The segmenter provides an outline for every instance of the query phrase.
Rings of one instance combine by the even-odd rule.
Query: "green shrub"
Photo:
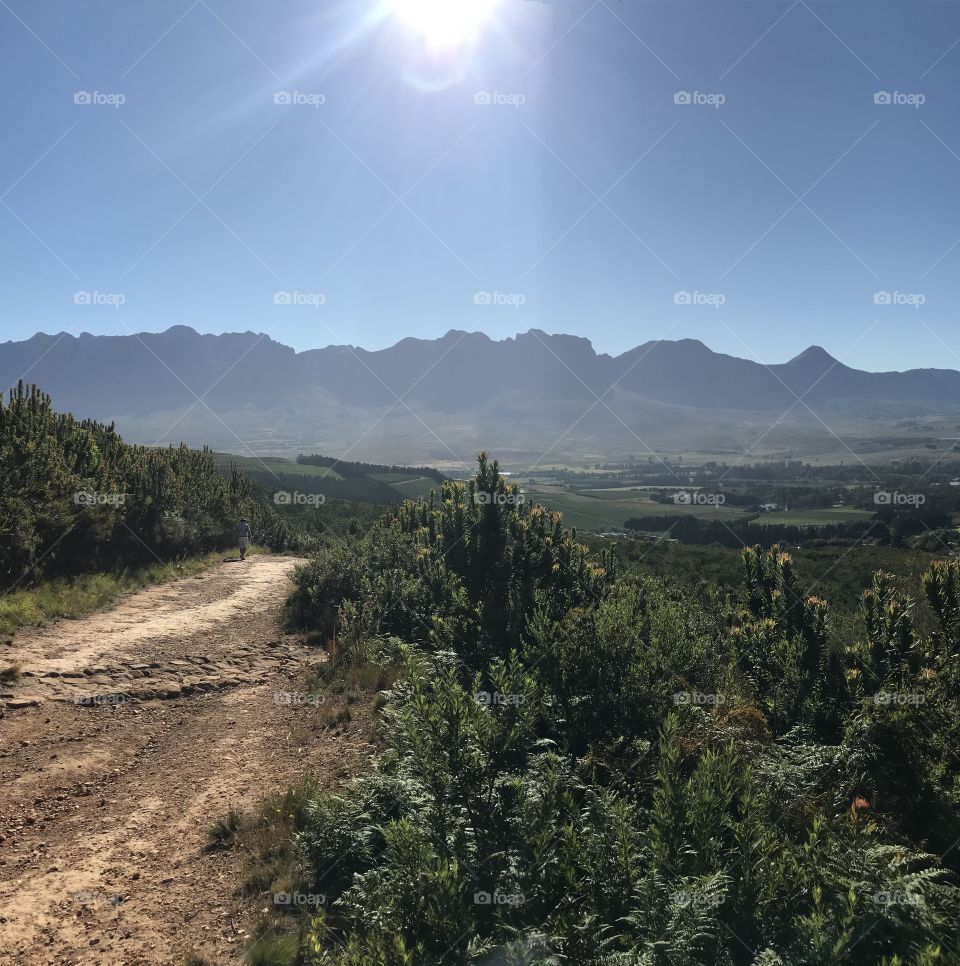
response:
[[[611,557],[593,561],[552,514],[510,498],[516,492],[482,456],[474,481],[445,485],[438,500],[403,505],[378,524],[352,555],[330,548],[300,573],[292,607],[308,625],[338,631],[338,661],[326,683],[332,691],[392,669],[381,721],[383,748],[371,771],[338,794],[315,794],[305,803],[294,849],[309,891],[326,895],[324,910],[301,921],[300,957],[307,964],[497,963],[678,964],[946,963],[960,938],[960,890],[953,875],[959,838],[956,691],[960,568],[934,567],[924,589],[940,623],[934,635],[919,631],[911,603],[880,573],[864,597],[860,640],[840,640],[828,603],[807,593],[786,553],[745,551],[743,594],[708,594],[654,577],[620,575]],[[899,688],[924,700],[882,703],[873,688]]]

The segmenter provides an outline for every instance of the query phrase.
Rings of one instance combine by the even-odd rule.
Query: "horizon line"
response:
[[[686,343],[700,346],[714,356],[748,362],[765,367],[787,365],[816,354],[826,358],[834,366],[877,375],[889,373],[960,372],[960,368],[956,369],[930,366],[898,370],[876,370],[858,369],[845,363],[819,344],[811,344],[791,358],[781,362],[765,362],[755,358],[734,355],[713,349],[700,339],[688,337],[673,339],[650,339],[630,347],[617,354],[598,352],[589,337],[566,332],[551,332],[535,327],[498,339],[480,330],[450,328],[443,335],[431,338],[405,336],[390,345],[375,349],[349,343],[331,343],[299,350],[272,337],[268,332],[251,330],[225,330],[217,332],[202,332],[187,324],[174,323],[161,330],[144,330],[115,334],[97,334],[84,330],[77,334],[69,331],[49,332],[39,330],[27,339],[9,339],[0,344],[0,350],[7,346],[22,345],[38,338],[57,339],[128,339],[146,336],[162,336],[178,330],[184,330],[201,338],[219,338],[227,336],[251,336],[289,349],[297,356],[312,352],[320,352],[332,349],[344,349],[372,354],[390,351],[407,342],[436,343],[453,336],[478,336],[496,345],[517,341],[524,336],[570,339],[585,343],[597,358],[617,359],[643,348],[657,344],[676,345]]]

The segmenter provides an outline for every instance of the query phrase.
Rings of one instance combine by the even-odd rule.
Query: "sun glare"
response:
[[[411,29],[418,33],[428,45],[436,47],[453,47],[471,42],[485,22],[490,18],[498,0],[390,0],[390,6],[395,16]]]

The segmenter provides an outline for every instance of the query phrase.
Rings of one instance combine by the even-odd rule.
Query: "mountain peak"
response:
[[[814,364],[820,364],[833,365],[839,363],[836,359],[820,345],[812,345],[789,361],[787,365],[803,364],[807,365]]]

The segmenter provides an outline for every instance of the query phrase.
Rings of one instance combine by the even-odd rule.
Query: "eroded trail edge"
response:
[[[223,564],[203,574],[136,593],[108,611],[21,635],[3,657],[21,664],[24,676],[14,685],[0,685],[0,946],[15,963],[185,963],[192,955],[212,963],[239,961],[260,901],[238,892],[240,856],[206,851],[206,828],[230,808],[247,808],[307,770],[329,784],[346,777],[357,756],[366,752],[363,737],[346,729],[320,732],[313,709],[284,699],[301,685],[320,654],[279,631],[278,618],[296,559],[264,556]]]

